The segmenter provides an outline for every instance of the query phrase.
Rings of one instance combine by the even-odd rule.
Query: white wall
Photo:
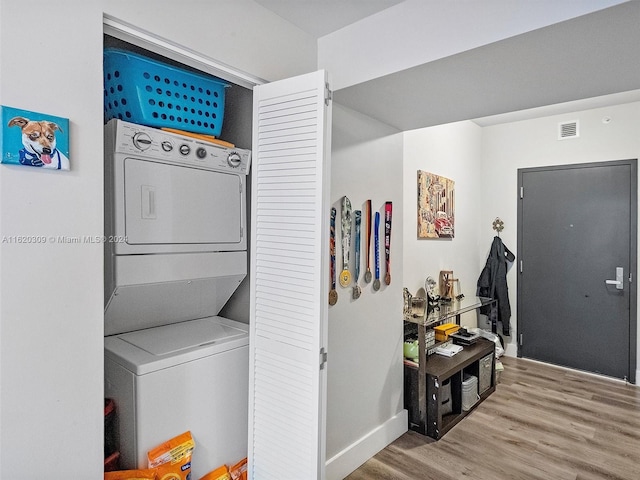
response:
[[[103,460],[102,433],[103,424],[102,363],[102,244],[59,244],[48,239],[45,244],[20,244],[0,243],[0,329],[0,369],[2,380],[0,427],[2,450],[0,477],[4,479],[55,478],[99,478]],[[0,166],[0,237],[102,235],[102,74],[100,65],[102,50],[102,14],[96,7],[81,1],[68,1],[66,11],[45,0],[32,3],[3,1],[0,28],[2,76],[0,80],[0,104],[69,117],[71,172],[46,172],[33,168]]]
[[[362,242],[360,281],[362,292],[360,299],[351,300],[351,287],[343,288],[337,283],[338,303],[329,309],[327,432],[327,479],[341,479],[407,429],[407,420],[403,405],[402,334],[403,236],[402,151],[402,135],[390,127],[334,103],[333,109],[331,202],[337,211],[336,228],[336,267],[338,274],[342,267],[340,214],[342,197],[346,195],[350,199],[353,210],[363,210],[366,199],[372,199],[372,218],[377,210],[381,213],[380,239],[381,257],[380,271],[382,288],[376,292],[362,280],[366,267],[364,236]],[[387,200],[393,202],[391,245],[391,285],[384,284],[384,204]],[[353,273],[355,240],[352,240],[350,263]],[[372,272],[374,259],[372,246],[371,254]],[[366,222],[363,218],[362,231],[364,235]]]
[[[63,2],[2,0],[0,7],[0,103],[70,118],[71,172],[49,173],[32,168],[0,166],[0,238],[18,235],[71,236],[102,234],[103,197],[102,148],[102,41],[104,12],[268,81],[316,69],[316,41],[250,0],[184,1],[67,0]],[[47,244],[0,244],[0,381],[0,438],[1,448],[0,479],[66,478],[98,479],[103,477],[103,265],[101,245]]]
[[[440,270],[453,270],[454,278],[458,278],[462,293],[468,297],[475,296],[476,285],[479,274],[478,264],[483,245],[478,241],[483,231],[491,231],[491,224],[480,223],[481,200],[484,191],[480,182],[482,128],[468,121],[404,132],[403,194],[405,214],[403,259],[404,267],[404,285],[413,294],[424,285],[427,276],[432,276],[437,282]],[[455,181],[455,235],[453,239],[417,239],[417,170],[425,171],[444,176]],[[468,326],[475,326],[475,315],[466,315],[461,322]]]
[[[318,41],[318,66],[333,72],[334,88],[340,89],[452,55],[614,5],[623,2],[619,0],[560,1],[554,0],[496,0],[447,2],[428,0],[408,0],[323,37]]]
[[[640,101],[628,104],[581,111],[485,127],[482,136],[482,165],[480,183],[484,186],[481,195],[482,208],[479,213],[481,225],[490,225],[495,217],[500,217],[506,225],[501,237],[510,250],[517,256],[517,169],[542,166],[640,158]],[[512,309],[511,323],[513,331],[506,353],[514,356],[517,351],[515,341],[517,333],[516,288],[516,271],[512,268],[508,274],[509,296]],[[557,141],[558,122],[579,121],[580,136],[574,139]],[[485,228],[481,229],[482,243],[490,244],[493,232]],[[604,116],[612,120],[608,123],[603,123]]]

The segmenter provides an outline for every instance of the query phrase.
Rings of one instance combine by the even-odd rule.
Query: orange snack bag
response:
[[[230,476],[228,468],[226,465],[223,465],[208,473],[204,476],[199,479],[201,480],[231,480],[231,476]]]
[[[231,480],[247,480],[247,458],[245,458],[232,467],[230,469]]]
[[[169,440],[148,452],[148,464],[149,468],[157,468],[157,480],[186,480],[190,479],[191,465],[191,457],[195,444],[190,432],[190,430]]]
[[[137,470],[126,470],[106,472],[104,474],[104,480],[157,480],[156,469],[139,469]]]

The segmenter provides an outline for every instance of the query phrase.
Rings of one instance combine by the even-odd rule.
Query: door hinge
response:
[[[325,366],[327,362],[327,353],[324,347],[323,346],[320,350],[320,370],[324,369]]]
[[[325,94],[324,101],[325,99],[325,104],[327,107],[332,99],[332,92],[330,88],[328,81],[326,84],[325,82]]]
[[[523,262],[524,261],[520,260],[520,273],[524,272],[523,271]]]
[[[629,275],[629,283],[632,283],[633,281],[633,277],[631,273]]]
[[[523,191],[523,186],[521,186],[520,189],[520,198],[523,199],[524,192]]]
[[[519,345],[522,346],[523,344],[523,336],[522,332],[519,336]]]

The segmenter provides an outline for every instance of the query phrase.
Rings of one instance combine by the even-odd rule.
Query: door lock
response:
[[[617,290],[623,290],[624,286],[623,274],[623,267],[616,267],[616,279],[614,280],[605,280],[606,285],[615,285]]]

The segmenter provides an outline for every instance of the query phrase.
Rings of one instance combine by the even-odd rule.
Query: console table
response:
[[[451,357],[447,357],[436,354],[428,356],[425,339],[426,330],[446,321],[460,323],[460,316],[464,313],[478,310],[482,307],[495,312],[497,308],[497,300],[479,297],[470,297],[444,304],[432,309],[427,309],[424,316],[405,320],[405,339],[417,331],[419,350],[419,363],[405,362],[404,370],[405,386],[405,406],[409,414],[409,428],[420,433],[437,439],[441,437],[495,390],[495,343],[480,337],[475,343],[464,347],[462,351]],[[488,368],[488,361],[491,369],[489,385],[480,393],[480,399],[466,412],[462,407],[462,384],[465,373],[479,377],[482,370]],[[450,407],[443,409],[442,405],[445,395],[450,395]]]

